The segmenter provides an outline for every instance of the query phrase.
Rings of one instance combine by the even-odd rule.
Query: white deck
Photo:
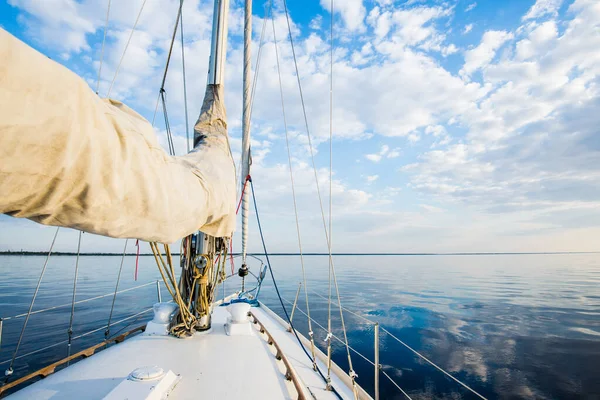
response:
[[[268,345],[265,335],[259,333],[259,325],[254,325],[254,336],[226,336],[224,326],[228,314],[224,307],[215,307],[212,319],[212,331],[207,334],[198,334],[188,339],[179,339],[169,336],[150,336],[143,334],[124,341],[70,366],[9,396],[10,400],[29,399],[102,399],[135,369],[144,366],[155,365],[180,375],[181,379],[168,399],[228,399],[232,398],[249,399],[282,399],[297,398],[297,393],[292,383],[284,378],[285,368],[283,362],[276,359],[274,346]],[[303,384],[317,399],[338,399],[334,393],[324,390],[325,384],[320,376],[312,369],[312,365],[294,338],[270,311],[261,307],[251,309],[275,340],[289,360]],[[338,376],[333,376],[333,384],[342,398],[353,399],[352,390]],[[320,370],[326,371],[321,361]]]

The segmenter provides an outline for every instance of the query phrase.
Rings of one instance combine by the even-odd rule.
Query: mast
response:
[[[245,276],[247,267],[246,265],[248,230],[249,198],[249,190],[244,190],[250,173],[251,156],[250,151],[250,127],[251,89],[251,49],[252,21],[252,0],[245,0],[244,39],[244,55],[243,78],[243,115],[242,128],[243,132],[242,145],[241,178],[242,188],[242,267],[240,271],[240,276]]]
[[[209,85],[222,85],[224,78],[224,68],[226,56],[226,49],[228,28],[227,30],[228,18],[229,0],[215,0],[214,7],[212,34],[211,48],[211,52],[209,65],[208,82]]]
[[[221,252],[225,247],[223,239],[215,237],[199,231],[198,233],[187,237],[183,242],[186,247],[187,257],[182,259],[182,272],[180,280],[180,290],[183,294],[184,303],[192,305],[191,313],[196,320],[192,329],[198,331],[205,331],[211,328],[211,311],[215,288],[220,280],[220,266],[216,264],[217,254]],[[227,134],[225,110],[223,105],[224,73],[228,29],[227,28],[229,0],[215,0],[214,7],[211,46],[207,86],[203,106],[194,130],[194,148],[200,141],[207,140],[207,135],[215,134],[213,122],[221,120],[219,131],[223,130]],[[185,285],[190,282],[194,282],[191,289]],[[193,321],[193,317],[188,320]]]

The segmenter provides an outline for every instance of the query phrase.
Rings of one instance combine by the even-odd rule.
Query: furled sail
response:
[[[160,147],[151,124],[137,113],[118,101],[99,98],[80,77],[0,29],[0,160],[0,213],[29,219],[46,225],[63,226],[111,237],[130,238],[169,243],[198,230],[217,237],[229,236],[235,228],[236,184],[235,168],[228,141],[226,118],[221,85],[208,85],[202,111],[195,128],[195,148],[185,156],[170,156]]]

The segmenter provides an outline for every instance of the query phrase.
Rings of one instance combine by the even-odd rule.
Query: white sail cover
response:
[[[195,128],[195,149],[185,156],[171,157],[160,147],[151,124],[137,113],[118,101],[100,99],[80,77],[0,29],[0,213],[29,219],[47,225],[64,226],[106,236],[170,243],[197,230],[219,237],[229,236],[235,228],[236,179],[235,168],[228,142],[225,110],[222,100],[222,87],[209,85],[201,113]]]

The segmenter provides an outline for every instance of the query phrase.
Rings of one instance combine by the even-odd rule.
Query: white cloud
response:
[[[345,28],[336,44],[334,68],[334,146],[372,146],[390,136],[403,137],[410,145],[401,151],[412,164],[402,166],[400,148],[379,144],[374,152],[359,157],[387,167],[386,158],[410,184],[409,192],[399,185],[380,190],[364,182],[387,171],[376,170],[362,181],[363,191],[351,186],[343,154],[334,154],[334,229],[340,232],[335,246],[350,248],[358,239],[371,238],[374,248],[388,249],[400,240],[413,250],[489,250],[492,242],[496,249],[589,249],[595,246],[590,238],[600,235],[600,210],[595,182],[600,178],[597,135],[600,79],[600,11],[595,0],[575,0],[564,18],[547,8],[536,8],[536,18],[551,16],[557,19],[533,22],[528,17],[518,29],[485,32],[480,42],[465,52],[465,62],[459,74],[445,66],[443,56],[457,50],[457,46],[449,42],[445,33],[462,29],[452,24],[452,6],[426,7],[421,2],[394,8],[390,1],[379,1],[377,6],[357,1],[343,4],[336,10]],[[260,208],[270,211],[263,217],[269,241],[278,249],[294,250],[293,214],[288,171],[285,159],[280,99],[272,35],[268,29],[262,55],[253,119],[254,174]],[[66,16],[55,16],[50,6],[31,1],[11,0],[26,12],[25,18],[28,38],[69,59],[68,63],[93,85],[98,57],[105,2],[53,0],[54,5],[66,10]],[[114,94],[151,119],[178,1],[159,0],[148,3],[115,87]],[[324,249],[319,211],[300,102],[285,19],[279,12],[275,16],[293,161],[299,199],[303,237],[310,249]],[[328,32],[291,23],[314,148],[322,151],[329,134],[329,59]],[[185,2],[187,82],[191,124],[195,121],[203,96],[209,47],[211,6],[204,2]],[[233,6],[227,69],[226,101],[233,147],[239,147],[242,61],[240,8]],[[141,1],[116,3],[109,33],[101,93],[105,93]],[[176,43],[167,84],[168,101],[177,150],[183,152],[183,111],[180,46]],[[328,170],[318,165],[319,184],[327,202]],[[410,204],[408,193],[426,196],[426,204]],[[158,114],[159,140],[165,143],[160,113]],[[520,240],[513,240],[514,232],[525,232]],[[439,207],[457,212],[434,212]]]
[[[364,156],[366,157],[365,158],[369,160],[369,161],[376,162],[376,163],[380,161],[381,161],[382,157],[380,154],[368,154]]]
[[[563,2],[563,0],[536,0],[535,4],[534,4],[522,18],[523,21],[540,18],[540,17],[548,15],[552,16],[556,16],[559,9]]]
[[[420,204],[419,207],[428,212],[433,213],[439,213],[444,211],[442,208],[433,206],[431,205],[424,204]]]
[[[554,237],[560,233],[579,229],[583,235],[600,226],[600,193],[591,182],[600,179],[600,169],[596,161],[599,144],[597,138],[598,114],[591,111],[600,107],[600,54],[591,48],[600,48],[600,10],[595,2],[577,1],[570,8],[577,15],[567,23],[563,34],[559,36],[554,22],[550,21],[536,26],[514,46],[516,50],[496,62],[490,61],[483,73],[483,79],[495,88],[477,106],[460,117],[461,124],[469,130],[466,141],[422,154],[419,162],[403,168],[403,172],[411,175],[411,187],[449,205],[474,207],[487,214],[487,218],[510,218],[512,226],[519,226],[530,235]],[[439,129],[427,127],[426,131],[435,134]]]
[[[366,14],[366,9],[363,4],[362,0],[347,0],[341,1],[334,2],[335,13],[340,14],[346,28],[351,31],[363,32],[365,30],[364,21]],[[321,0],[320,2],[322,7],[331,12],[331,2],[328,0]]]
[[[468,24],[464,27],[463,34],[467,34],[468,33],[472,30],[473,26],[473,24]]]
[[[367,176],[366,178],[369,183],[371,183],[377,180],[380,177],[377,175],[369,175],[371,176]]]
[[[478,3],[474,2],[470,4],[465,8],[465,12],[468,12],[474,9],[477,5],[477,4]]]
[[[396,148],[392,149],[387,145],[383,145],[378,153],[366,154],[365,157],[368,160],[376,163],[380,162],[384,158],[396,158],[400,156],[400,148]]]
[[[496,52],[504,43],[512,38],[514,34],[504,31],[486,31],[483,36],[479,45],[472,49],[467,51],[465,55],[465,62],[460,72],[461,76],[468,77],[474,72],[484,67],[494,59]]]
[[[312,19],[309,25],[310,29],[317,30],[321,29],[323,21],[323,19],[322,15],[318,15]]]

